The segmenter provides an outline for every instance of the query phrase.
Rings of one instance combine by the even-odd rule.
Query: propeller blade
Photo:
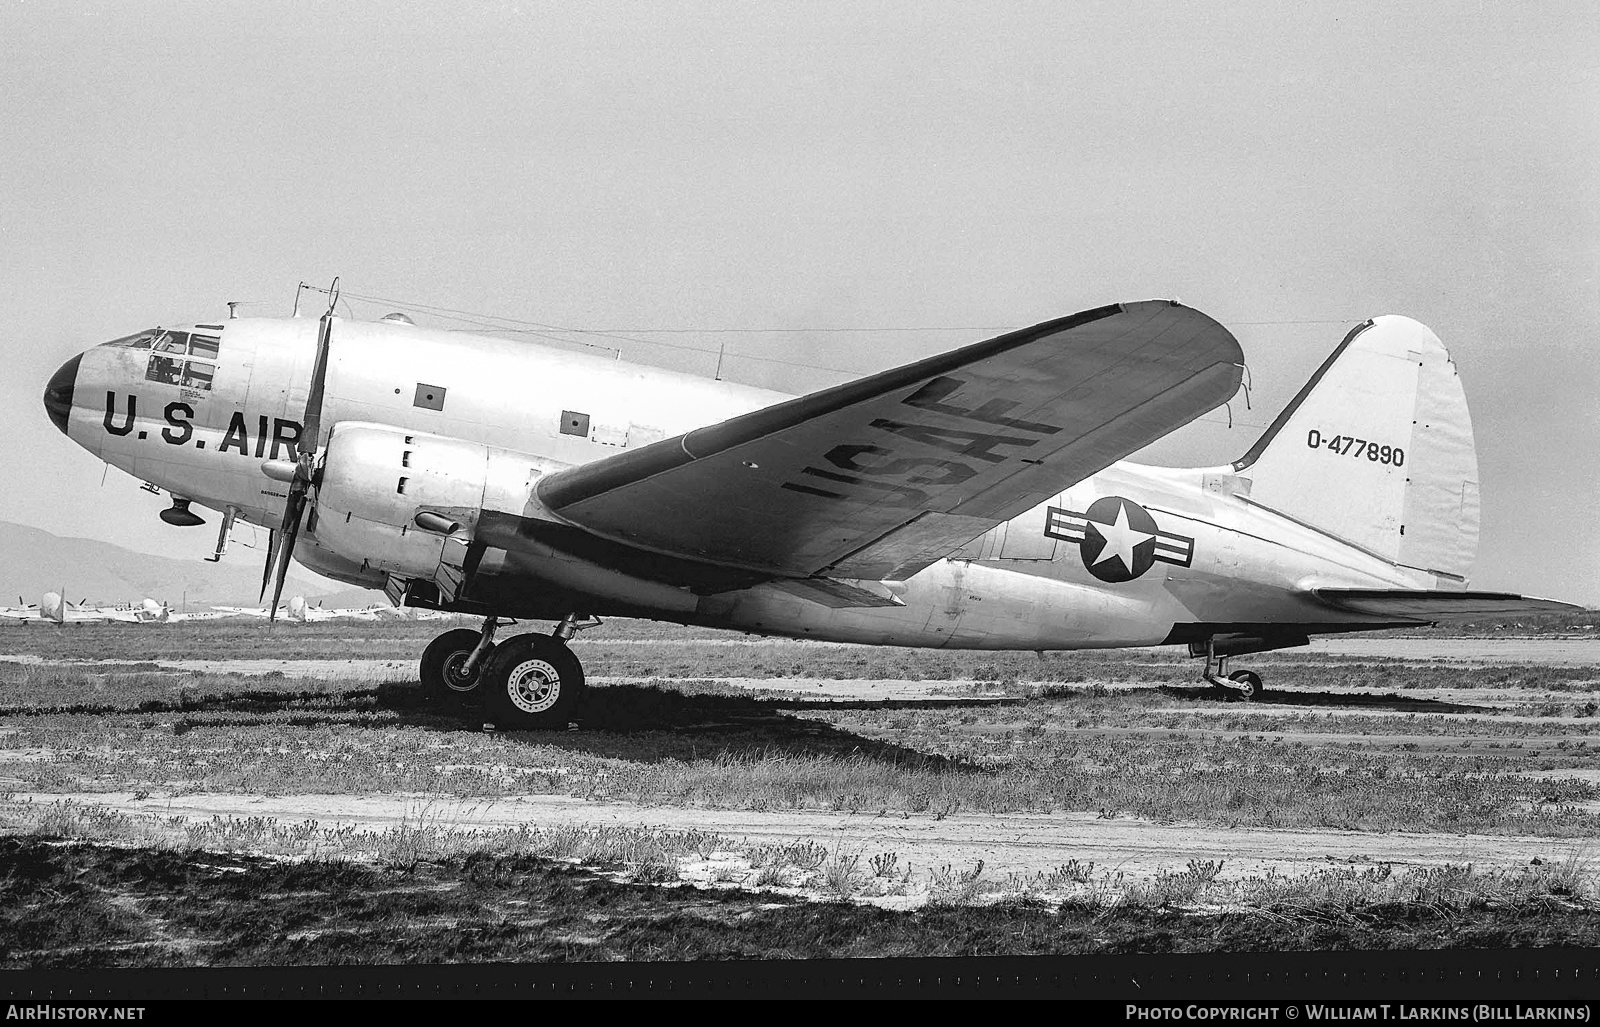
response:
[[[268,571],[270,575],[275,556],[276,570],[272,604],[269,610],[269,623],[275,623],[277,610],[310,490],[314,484],[315,464],[331,342],[331,327],[339,292],[339,279],[335,278],[330,288],[330,304],[319,322],[316,357],[299,439],[296,444],[296,465],[290,485],[283,520],[281,540],[273,553],[269,554]]]
[[[258,602],[264,600],[267,588],[271,580],[279,543],[279,533],[275,530],[269,530],[269,540],[263,572],[261,588]]]
[[[317,353],[301,431],[302,445],[297,445],[297,451],[303,456],[315,457],[320,429],[320,421],[330,349],[333,308],[331,303],[328,311],[320,318],[317,345]],[[334,279],[333,288],[335,302],[337,297],[338,280]]]
[[[278,548],[276,577],[274,586],[272,604],[269,610],[269,623],[275,622],[278,604],[280,600],[305,504],[305,490],[298,481],[291,488],[285,515],[282,541]]]

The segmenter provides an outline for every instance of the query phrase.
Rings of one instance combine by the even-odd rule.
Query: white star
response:
[[[1094,567],[1113,558],[1121,559],[1124,569],[1131,575],[1134,570],[1134,549],[1139,545],[1155,537],[1152,533],[1141,532],[1131,528],[1128,521],[1126,504],[1119,505],[1116,521],[1112,526],[1095,521],[1095,526],[1105,543],[1098,558],[1093,562]]]

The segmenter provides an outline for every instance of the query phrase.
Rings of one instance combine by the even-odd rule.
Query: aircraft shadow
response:
[[[819,756],[848,757],[925,770],[992,774],[991,770],[960,759],[933,754],[849,731],[822,721],[794,715],[806,709],[926,709],[1011,704],[1016,700],[915,700],[831,701],[760,698],[739,695],[687,693],[649,685],[611,685],[590,690],[573,718],[575,729],[564,732],[507,732],[507,737],[591,754],[649,762],[676,759],[703,759],[720,755]]]
[[[0,717],[18,717],[59,715],[132,716],[202,713],[219,713],[260,714],[281,712],[298,704],[327,704],[368,698],[382,695],[380,689],[362,689],[339,693],[312,691],[287,691],[255,690],[168,700],[148,700],[135,705],[83,702],[55,704],[0,705]]]
[[[1304,690],[1270,690],[1247,702],[1254,707],[1332,707],[1336,708],[1386,710],[1399,712],[1472,713],[1493,712],[1493,708],[1395,694],[1324,692]],[[1161,686],[1160,692],[1177,698],[1195,701],[1223,701],[1246,702],[1229,690],[1207,685],[1193,687]]]
[[[807,708],[923,709],[1012,704],[1020,700],[988,699],[851,701],[843,704],[683,692],[646,685],[613,685],[591,689],[567,731],[505,731],[502,736],[520,744],[549,746],[590,755],[646,762],[715,758],[721,755],[806,756],[850,757],[915,769],[990,775],[993,771],[961,759],[932,754],[849,731],[794,713]],[[480,731],[485,715],[477,708],[451,708],[427,700],[414,682],[384,682],[373,688],[338,693],[250,691],[177,702],[146,702],[137,707],[81,706],[17,710],[31,714],[74,713],[133,716],[176,715],[174,733],[224,729],[262,720],[288,727],[336,726],[342,730],[392,729],[397,721],[404,726],[445,733]],[[375,709],[391,715],[375,722],[370,715]]]

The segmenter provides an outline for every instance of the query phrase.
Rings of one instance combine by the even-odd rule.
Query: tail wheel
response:
[[[1247,699],[1259,698],[1264,693],[1264,687],[1261,677],[1254,672],[1246,670],[1236,671],[1229,675],[1229,680],[1242,698]]]
[[[584,676],[580,662],[562,641],[547,635],[529,633],[516,636],[500,644],[485,665],[482,676],[485,688],[484,705],[486,718],[503,730],[564,730],[584,690]]]
[[[420,661],[420,676],[425,695],[433,700],[463,705],[474,705],[480,700],[483,671],[488,659],[480,660],[474,674],[464,675],[461,670],[481,639],[481,632],[468,629],[456,629],[441,634],[426,647]]]

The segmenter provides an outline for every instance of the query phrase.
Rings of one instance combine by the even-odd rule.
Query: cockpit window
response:
[[[152,348],[155,352],[176,353],[186,353],[188,344],[188,333],[166,331],[161,333],[153,342]]]
[[[147,370],[147,380],[193,389],[208,391],[212,388],[220,346],[220,335],[158,329],[143,335],[150,339],[149,345],[152,351]]]
[[[161,334],[160,329],[151,329],[145,331],[107,342],[101,345],[107,347],[142,349],[149,349],[154,339]]]

